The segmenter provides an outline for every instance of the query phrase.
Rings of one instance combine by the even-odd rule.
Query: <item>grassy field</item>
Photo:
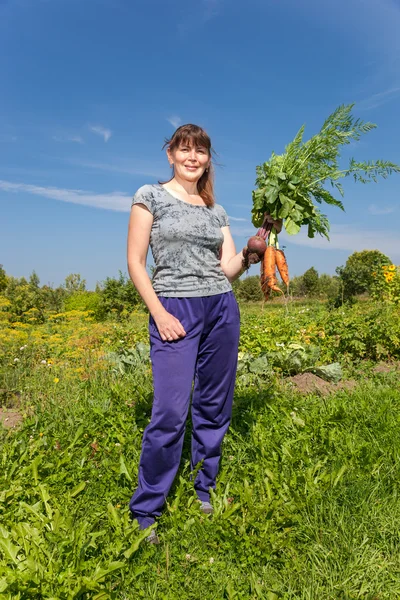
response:
[[[400,505],[399,501],[400,403],[397,362],[400,357],[400,309],[364,303],[332,313],[322,304],[242,308],[240,364],[232,424],[225,441],[213,516],[201,515],[190,481],[189,423],[180,471],[157,529],[162,544],[150,547],[129,516],[128,503],[135,486],[142,433],[150,417],[152,394],[150,366],[147,356],[146,315],[138,313],[125,323],[95,323],[81,312],[55,315],[41,327],[15,323],[0,334],[2,406],[17,409],[24,419],[18,427],[1,429],[0,508],[0,598],[5,600],[38,599],[189,599],[193,600],[252,599],[378,600],[400,598]],[[345,376],[356,382],[351,389],[334,389],[332,395],[299,394],[290,376],[338,360]]]

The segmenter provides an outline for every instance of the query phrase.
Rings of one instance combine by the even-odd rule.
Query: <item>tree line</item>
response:
[[[35,271],[28,278],[17,278],[8,274],[0,264],[0,319],[11,322],[44,323],[49,314],[73,310],[90,311],[99,322],[111,318],[123,319],[130,316],[133,309],[145,309],[141,299],[129,277],[120,271],[118,277],[107,277],[104,281],[97,283],[95,291],[86,290],[86,281],[78,274],[71,274],[66,277],[64,283],[57,287],[46,285],[41,286],[39,277]],[[353,302],[356,296],[369,293],[373,284],[373,272],[385,265],[390,265],[391,261],[388,257],[377,250],[365,250],[351,254],[344,266],[337,267],[335,275],[320,274],[313,266],[300,276],[294,277],[290,283],[289,294],[292,299],[318,299],[328,301],[333,308],[347,302]],[[258,276],[245,276],[233,283],[234,292],[240,302],[255,302],[263,300]]]

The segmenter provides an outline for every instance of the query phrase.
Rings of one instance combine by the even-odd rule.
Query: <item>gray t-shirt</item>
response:
[[[143,204],[153,216],[153,223],[150,236],[150,244],[155,264],[155,271],[153,277],[153,288],[158,296],[175,297],[190,297],[209,296],[227,292],[233,288],[221,268],[219,256],[223,241],[222,227],[229,225],[227,214],[221,206],[216,204],[211,208],[190,204],[174,196],[160,184],[142,186],[134,195],[132,204]]]

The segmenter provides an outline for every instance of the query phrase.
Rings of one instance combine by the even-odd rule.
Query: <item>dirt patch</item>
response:
[[[328,382],[317,376],[311,373],[303,373],[285,379],[285,382],[289,384],[298,391],[303,394],[309,394],[313,393],[325,396],[332,394],[343,389],[351,391],[356,387],[357,383],[353,380],[342,381],[337,384]]]
[[[15,428],[22,422],[23,418],[19,409],[21,408],[21,393],[17,390],[12,390],[0,388],[0,426],[7,428]]]
[[[0,422],[3,427],[8,428],[15,428],[22,422],[23,418],[19,411],[15,409],[9,409],[0,407]]]
[[[353,391],[357,386],[357,382],[354,380],[347,380],[345,381],[340,382],[335,386],[337,391],[338,390],[342,390]]]
[[[372,369],[373,373],[379,374],[380,373],[389,373],[400,369],[400,363],[398,362],[383,362],[379,363]]]

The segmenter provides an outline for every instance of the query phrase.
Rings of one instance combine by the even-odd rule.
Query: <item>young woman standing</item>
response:
[[[221,443],[230,423],[237,363],[239,332],[239,309],[230,284],[248,267],[248,253],[246,248],[237,255],[230,231],[226,211],[214,201],[211,140],[204,130],[194,125],[185,125],[178,128],[167,143],[167,157],[173,172],[172,178],[164,184],[146,185],[140,188],[133,198],[128,237],[128,268],[130,277],[150,312],[149,327],[154,393],[151,421],[144,433],[139,468],[138,487],[130,502],[130,510],[142,529],[152,526],[160,514],[179,466],[190,399],[192,393],[192,468],[201,463],[194,485],[203,512],[211,513],[210,490],[215,487],[221,453]],[[150,244],[155,264],[153,282],[146,272],[146,259]],[[158,538],[153,529],[147,540],[158,544]]]

